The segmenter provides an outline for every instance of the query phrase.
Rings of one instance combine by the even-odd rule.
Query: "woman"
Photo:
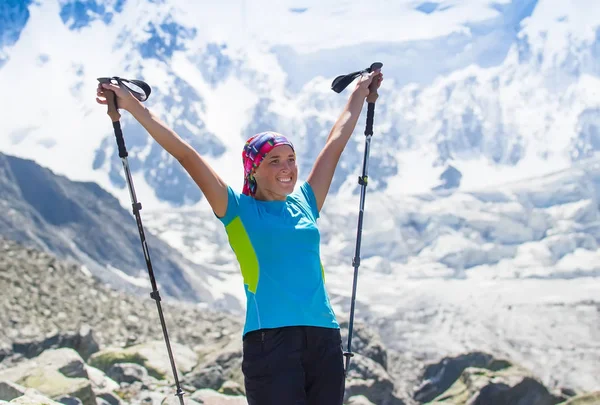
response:
[[[294,192],[298,174],[294,145],[281,134],[270,132],[261,133],[249,138],[243,149],[244,185],[240,194],[227,185],[200,155],[126,90],[111,84],[99,84],[96,101],[106,105],[105,88],[116,93],[119,107],[131,113],[158,143],[176,158],[200,188],[218,219],[223,223],[242,272],[247,300],[246,318],[243,334],[243,370],[247,398],[249,405],[342,405],[344,393],[344,371],[342,345],[339,326],[329,301],[324,282],[324,273],[320,258],[320,235],[316,223],[328,192],[339,159],[353,131],[370,91],[376,92],[384,78],[380,70],[361,76],[334,126],[307,179]]]

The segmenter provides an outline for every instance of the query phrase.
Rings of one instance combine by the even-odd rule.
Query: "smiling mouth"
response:
[[[278,178],[277,180],[282,183],[286,184],[291,182],[291,177],[287,177],[285,178]]]

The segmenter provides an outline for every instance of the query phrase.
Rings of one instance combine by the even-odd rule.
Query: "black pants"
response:
[[[249,405],[342,405],[343,401],[345,380],[343,354],[339,329],[298,326],[254,331],[245,335],[243,341],[243,355],[242,370],[244,374],[246,394]]]

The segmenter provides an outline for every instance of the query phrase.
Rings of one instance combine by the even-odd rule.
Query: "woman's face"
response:
[[[272,149],[265,157],[254,174],[257,184],[256,197],[260,199],[272,200],[273,199],[284,200],[286,196],[293,192],[297,178],[297,169],[294,151],[289,145],[280,145]]]

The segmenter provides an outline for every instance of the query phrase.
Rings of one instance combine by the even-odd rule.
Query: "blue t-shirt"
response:
[[[245,325],[243,335],[257,329],[290,326],[316,326],[334,328],[339,327],[326,290],[324,272],[320,257],[320,235],[316,222],[319,216],[316,200],[310,183],[304,182],[298,189],[288,196],[285,201],[261,201],[237,192],[228,186],[228,202],[225,216],[219,219],[224,225],[232,248],[238,260],[243,278],[247,301]]]

